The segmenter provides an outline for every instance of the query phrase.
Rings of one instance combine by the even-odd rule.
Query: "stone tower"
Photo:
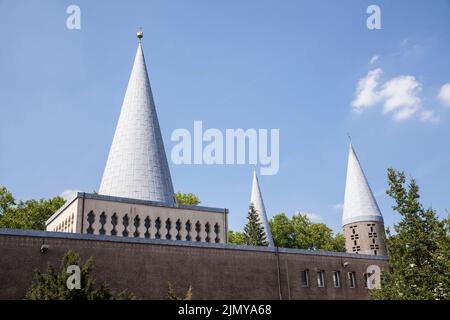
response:
[[[254,167],[253,176],[251,199],[250,203],[254,205],[254,207],[257,212],[260,221],[264,229],[266,237],[266,241],[267,241],[270,247],[274,247],[274,244],[270,229],[261,192],[258,179],[256,173],[256,167]]]
[[[346,251],[350,253],[355,253],[377,255],[387,255],[384,239],[385,232],[383,218],[361,166],[356,154],[350,142],[349,151],[345,195],[342,221],[346,245]]]
[[[169,204],[175,204],[174,191],[161,133],[148,75],[141,42],[143,32],[138,32],[139,44],[122,106],[120,115],[98,194],[129,198],[162,202]]]

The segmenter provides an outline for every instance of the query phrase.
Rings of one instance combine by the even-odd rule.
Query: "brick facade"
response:
[[[0,261],[0,299],[22,299],[31,283],[34,269],[45,270],[49,263],[59,267],[61,257],[69,248],[77,251],[84,260],[91,256],[94,260],[93,274],[99,283],[104,281],[117,291],[127,289],[142,299],[165,299],[167,294],[167,281],[171,282],[174,288],[180,295],[192,284],[194,299],[367,299],[369,290],[364,287],[364,273],[369,265],[378,265],[383,269],[387,269],[387,257],[341,253],[228,245],[166,240],[159,240],[51,232],[0,229],[0,249],[2,253]],[[341,288],[335,288],[333,282],[333,271],[341,271]],[[309,270],[309,287],[302,287],[301,274],[303,270]],[[356,276],[356,288],[350,288],[347,276],[348,272],[354,272]],[[317,276],[318,271],[324,271],[325,288],[318,287]],[[44,255],[40,249],[44,242],[50,247]]]

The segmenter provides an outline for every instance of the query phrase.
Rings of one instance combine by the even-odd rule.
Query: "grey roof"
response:
[[[106,195],[171,203],[175,203],[174,191],[159,124],[151,89],[141,43],[139,43],[132,70],[115,133],[101,183],[99,193]]]
[[[319,256],[342,257],[346,258],[380,260],[386,260],[389,258],[384,256],[336,252],[313,250],[291,249],[285,248],[246,246],[216,243],[196,242],[177,240],[153,239],[126,237],[74,233],[55,232],[30,230],[14,229],[0,228],[0,235],[13,236],[22,236],[46,238],[67,239],[94,241],[99,241],[125,243],[133,243],[190,247],[198,247],[228,250],[257,251],[262,252],[278,252],[290,254],[299,254]]]
[[[383,221],[382,215],[370,187],[356,154],[351,143],[350,142],[349,151],[347,173],[342,223],[345,225],[351,223],[365,221]]]
[[[253,173],[253,177],[251,197],[250,203],[252,203],[259,216],[259,220],[263,226],[266,235],[266,239],[270,247],[274,247],[274,243],[269,225],[263,200],[256,171],[256,167],[254,167]]]

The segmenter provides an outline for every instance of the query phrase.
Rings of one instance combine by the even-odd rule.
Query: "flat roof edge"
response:
[[[164,207],[170,208],[191,209],[189,210],[203,211],[223,213],[227,210],[224,208],[211,207],[203,206],[183,205],[179,204],[170,204],[163,202],[154,201],[138,199],[122,197],[113,196],[105,195],[90,193],[84,193],[86,199],[102,200],[134,204],[140,204],[144,205]],[[82,197],[83,193],[79,193],[77,195]]]
[[[0,236],[20,236],[44,238],[54,238],[79,240],[100,241],[124,243],[147,244],[190,247],[221,249],[246,251],[269,252],[276,253],[277,251],[281,253],[323,256],[340,257],[359,259],[382,260],[388,260],[388,256],[381,256],[347,253],[323,251],[268,247],[264,247],[240,245],[215,243],[193,242],[177,240],[152,239],[138,238],[132,238],[113,236],[107,236],[87,234],[55,232],[32,230],[14,229],[0,228]]]

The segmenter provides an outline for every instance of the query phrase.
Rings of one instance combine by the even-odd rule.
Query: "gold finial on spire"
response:
[[[139,40],[139,42],[141,42],[143,37],[143,34],[142,27],[140,27],[138,32],[137,33],[137,37]]]

